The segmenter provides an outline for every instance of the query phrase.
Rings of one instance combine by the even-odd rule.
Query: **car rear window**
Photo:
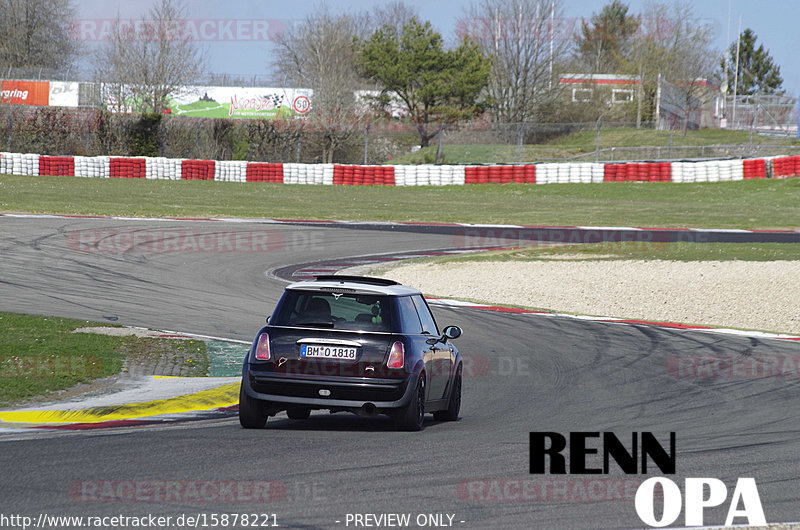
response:
[[[381,295],[369,295],[349,293],[331,293],[315,291],[287,290],[284,294],[270,320],[270,325],[374,331],[390,331],[392,327],[392,297]]]

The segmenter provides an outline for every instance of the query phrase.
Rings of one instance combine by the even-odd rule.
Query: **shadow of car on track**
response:
[[[348,414],[334,414],[321,413],[312,415],[306,420],[297,420],[286,418],[271,418],[262,430],[305,431],[369,432],[397,432],[392,419],[387,416],[381,416],[366,418]],[[434,429],[441,424],[452,424],[452,421],[439,421],[431,418],[426,420],[421,430]]]

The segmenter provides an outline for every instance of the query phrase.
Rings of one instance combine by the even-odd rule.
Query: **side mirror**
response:
[[[461,328],[455,325],[451,325],[446,327],[443,332],[444,337],[451,339],[455,339],[461,336],[462,332]]]
[[[455,339],[461,336],[462,332],[461,328],[457,326],[448,326],[444,328],[442,336],[438,337],[433,337],[426,340],[426,344],[434,345],[440,342],[442,343],[446,343],[448,339]]]
[[[268,324],[271,317],[271,315],[268,315],[265,320],[265,324],[266,323]]]

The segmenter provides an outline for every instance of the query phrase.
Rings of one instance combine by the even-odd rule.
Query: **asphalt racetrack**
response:
[[[714,477],[723,480],[731,493],[738,477],[755,477],[767,521],[800,521],[800,379],[797,373],[776,377],[690,377],[669,369],[676,356],[724,356],[768,363],[770,359],[795,359],[800,353],[798,342],[741,337],[675,329],[436,306],[438,325],[457,324],[465,331],[456,344],[472,364],[465,380],[461,420],[450,424],[428,420],[422,433],[395,433],[388,418],[363,419],[352,415],[316,413],[306,422],[271,418],[264,430],[242,430],[234,414],[220,419],[76,432],[28,431],[0,436],[0,514],[123,515],[273,514],[281,528],[354,528],[352,514],[411,514],[411,527],[417,527],[418,515],[459,528],[627,528],[644,526],[635,512],[632,486],[648,476],[622,474],[612,461],[610,475],[529,475],[529,431],[611,431],[624,441],[634,432],[652,431],[665,445],[671,430],[677,437],[677,473],[669,477],[683,488],[683,477]],[[251,340],[286,285],[266,272],[282,266],[326,258],[453,247],[451,235],[281,225],[2,217],[0,221],[0,310],[53,315]],[[86,493],[86,484],[111,490],[123,483],[149,486],[169,482],[182,486],[230,481],[247,491],[232,495],[214,494],[202,501],[184,491],[171,497],[150,493],[100,501]],[[153,235],[139,242],[204,233],[245,232],[240,248],[224,237],[201,251],[134,247],[119,232]],[[723,524],[728,502],[706,512],[706,524]],[[253,501],[247,492],[252,483],[270,483],[271,493]]]

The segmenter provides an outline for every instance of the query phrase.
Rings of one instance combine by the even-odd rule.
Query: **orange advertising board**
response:
[[[49,82],[43,81],[27,81],[8,80],[4,81],[0,81],[0,104],[21,105],[41,105],[45,106],[49,105],[49,93],[50,91]]]

